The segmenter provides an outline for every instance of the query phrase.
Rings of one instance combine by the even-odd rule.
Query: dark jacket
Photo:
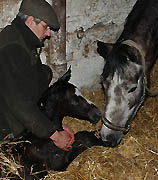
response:
[[[44,90],[48,87],[50,82],[52,78],[52,74],[51,69],[47,66],[42,64],[39,56],[37,53],[37,48],[41,46],[41,44],[39,40],[36,36],[25,24],[19,17],[16,17],[11,24],[4,28],[0,33],[0,139],[1,139],[10,132],[14,134],[15,137],[22,133],[22,132],[26,130],[31,132],[37,136],[43,138],[47,138],[51,136],[56,130],[58,125],[53,124],[39,109],[37,105],[37,102],[41,95]]]

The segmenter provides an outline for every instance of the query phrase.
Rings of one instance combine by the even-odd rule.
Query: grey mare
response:
[[[125,22],[124,29],[118,39],[115,43],[105,43],[98,40],[98,47],[97,51],[106,61],[101,78],[101,83],[103,88],[105,99],[103,110],[103,123],[101,131],[101,136],[103,141],[111,147],[117,146],[121,141],[123,135],[127,133],[129,129],[132,118],[133,119],[139,108],[144,101],[146,93],[149,88],[150,84],[149,79],[150,73],[152,68],[155,63],[158,56],[158,0],[138,0],[133,7],[132,11],[129,14]]]

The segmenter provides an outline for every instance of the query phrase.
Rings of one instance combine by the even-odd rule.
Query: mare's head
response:
[[[105,64],[101,78],[101,82],[103,89],[105,100],[103,107],[103,112],[102,117],[103,123],[101,131],[101,136],[103,141],[111,147],[117,146],[120,142],[124,134],[128,133],[130,123],[137,111],[140,106],[144,100],[145,92],[145,78],[142,57],[139,51],[135,48],[126,44],[120,43],[113,44],[105,43],[98,41],[98,47],[97,51],[102,57],[106,59]]]
[[[71,72],[70,67],[67,72],[45,91],[40,100],[39,103],[41,106],[42,111],[51,119],[56,116],[60,117],[60,120],[62,120],[64,116],[68,116],[76,118],[83,120],[87,120],[92,123],[96,123],[100,120],[101,116],[101,114],[98,108],[91,102],[84,97],[83,97],[81,93],[77,88],[77,87],[72,84],[68,82],[71,76]]]

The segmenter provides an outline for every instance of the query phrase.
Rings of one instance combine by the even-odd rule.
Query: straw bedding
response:
[[[45,177],[45,180],[51,180],[49,179],[58,180],[117,180],[158,180],[158,97],[149,97],[145,102],[138,112],[135,118],[132,123],[131,128],[128,134],[124,136],[120,145],[114,148],[109,148],[96,146],[88,149],[77,157],[69,166],[65,172],[60,172],[50,171],[47,177]],[[9,156],[9,146],[8,149],[8,154],[0,149],[0,165],[1,169],[5,170],[4,177],[0,179],[9,179],[9,172],[12,172],[14,174],[18,174],[17,168],[21,168],[20,161],[14,159],[11,154]],[[71,127],[75,132],[83,130],[98,130],[98,133],[101,126],[101,121],[96,124],[98,125],[91,125],[89,122],[67,117],[64,118],[65,123]],[[87,91],[83,90],[83,94],[90,100],[93,102],[101,109],[103,101],[103,96],[102,91],[99,89],[95,91]],[[158,67],[155,66],[151,74],[151,79],[152,89],[158,89]]]

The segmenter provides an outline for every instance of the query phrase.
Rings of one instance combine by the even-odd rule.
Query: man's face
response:
[[[34,31],[35,35],[39,38],[40,41],[44,41],[42,40],[46,38],[46,37],[50,37],[51,35],[51,31],[49,26],[43,21],[39,22],[41,23],[35,25]]]
[[[44,41],[42,40],[46,38],[46,37],[50,37],[51,35],[51,31],[49,26],[43,21],[42,21],[38,24],[36,24],[35,20],[34,22],[34,17],[31,22],[32,23],[29,23],[28,27],[29,25],[29,27],[32,31],[39,39],[40,41]]]

